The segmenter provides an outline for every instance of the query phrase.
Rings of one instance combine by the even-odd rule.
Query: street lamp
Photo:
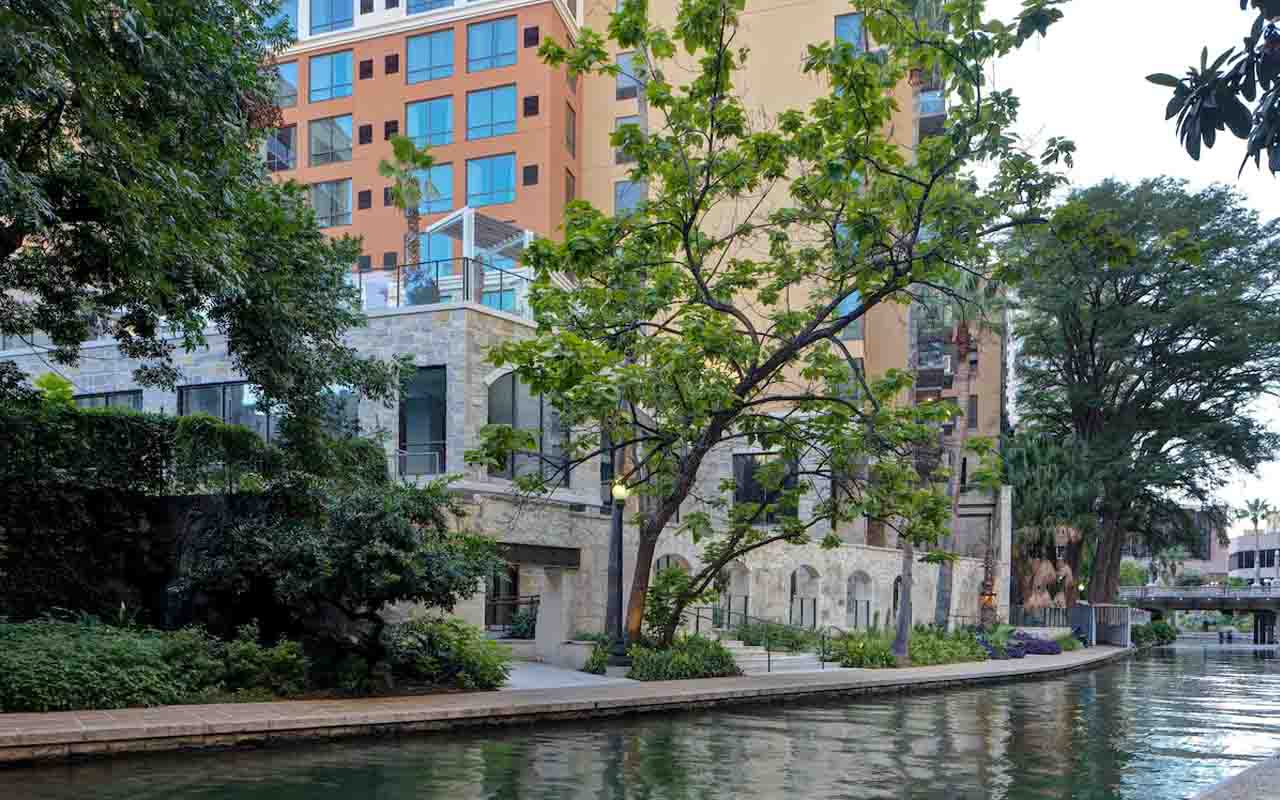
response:
[[[626,651],[625,640],[625,633],[622,622],[623,610],[623,512],[625,503],[631,493],[624,481],[618,480],[611,488],[613,504],[612,526],[609,553],[608,584],[606,623],[606,632],[613,644],[613,652],[615,656],[624,656]]]

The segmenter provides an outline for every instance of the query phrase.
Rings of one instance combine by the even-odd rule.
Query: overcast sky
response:
[[[1042,40],[1033,40],[994,68],[996,88],[1013,90],[1021,100],[1020,133],[1041,142],[1051,136],[1066,136],[1078,146],[1072,177],[1074,184],[1088,185],[1111,176],[1129,181],[1165,174],[1187,179],[1195,187],[1219,181],[1236,186],[1266,219],[1280,215],[1280,181],[1249,166],[1237,181],[1236,174],[1243,155],[1243,143],[1227,133],[1220,135],[1217,145],[1194,163],[1178,145],[1172,123],[1162,119],[1170,91],[1144,81],[1147,74],[1161,72],[1181,75],[1207,44],[1211,58],[1243,40],[1254,15],[1239,11],[1238,4],[1221,0],[1072,0],[1063,7],[1065,18]],[[1238,475],[1221,494],[1221,499],[1237,507],[1247,498],[1262,497],[1280,505],[1280,462],[1271,462],[1256,475]],[[990,0],[991,14],[1007,20],[1017,13],[1021,0]],[[1280,400],[1267,398],[1258,407],[1274,429],[1280,430]],[[1249,527],[1237,525],[1237,533]]]

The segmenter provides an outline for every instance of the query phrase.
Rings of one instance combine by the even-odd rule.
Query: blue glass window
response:
[[[352,183],[350,179],[313,184],[311,188],[311,201],[320,227],[328,227],[351,224],[351,207]]]
[[[473,208],[496,204],[513,202],[515,198],[515,154],[506,154],[491,157],[469,160],[467,164],[467,204]]]
[[[406,74],[407,82],[411,84],[450,77],[453,73],[454,41],[452,28],[428,34],[411,37],[407,40]]]
[[[451,7],[454,5],[454,0],[410,0],[407,4],[407,13],[412,14],[423,13],[428,11]]]
[[[351,50],[310,58],[309,102],[318,102],[352,95],[352,69],[353,63]]]
[[[267,26],[273,28],[283,22],[287,22],[289,27],[289,38],[296,41],[298,28],[298,0],[278,0],[278,11],[267,19]]]
[[[616,63],[620,71],[615,78],[615,100],[624,100],[637,97],[640,85],[634,64],[634,53],[630,52],[619,53],[616,59]]]
[[[482,295],[482,304],[488,307],[509,312],[515,311],[515,293],[514,289],[484,291]]]
[[[614,199],[615,211],[615,216],[621,216],[633,212],[644,198],[645,194],[643,184],[631,181],[617,181],[615,185]]]
[[[516,129],[516,87],[515,84],[467,93],[467,140],[480,139],[515,133]]]
[[[349,114],[343,116],[310,121],[309,127],[309,161],[311,167],[352,160],[352,118]]]
[[[446,145],[453,141],[452,96],[412,103],[406,107],[406,134],[419,147]]]
[[[517,38],[517,25],[515,16],[469,25],[467,45],[468,71],[472,72],[512,65],[516,63]]]
[[[298,98],[298,66],[297,61],[276,65],[277,78],[275,92],[275,102],[278,107],[285,108],[296,106]]]
[[[452,199],[453,177],[452,164],[437,164],[426,170],[420,170],[417,174],[421,188],[421,202],[419,208],[420,213],[424,214],[439,213],[450,211],[453,207]]]
[[[354,0],[312,0],[311,7],[311,35],[316,35],[353,27],[354,9]]]
[[[854,291],[840,302],[835,312],[835,316],[844,316],[855,312],[861,305],[860,293]],[[863,326],[864,318],[859,318],[842,330],[840,334],[840,339],[851,340],[863,340]]]
[[[837,41],[851,44],[858,53],[864,52],[865,44],[863,29],[863,15],[859,13],[840,15],[835,17],[835,37]]]

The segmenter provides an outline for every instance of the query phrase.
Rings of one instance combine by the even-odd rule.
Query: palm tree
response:
[[[1253,522],[1255,535],[1255,586],[1261,586],[1261,530],[1260,526],[1262,521],[1267,519],[1276,510],[1268,501],[1256,498],[1246,502],[1244,506],[1236,510],[1235,514],[1237,519],[1248,519]]]
[[[404,213],[406,218],[406,229],[404,247],[407,264],[415,265],[420,263],[421,204],[424,199],[424,181],[421,174],[433,165],[434,159],[425,148],[418,148],[412,140],[403,136],[395,136],[391,138],[394,159],[381,161],[377,170],[381,176],[392,180],[391,193],[393,205]],[[426,190],[428,200],[435,194],[434,189],[429,186]]]

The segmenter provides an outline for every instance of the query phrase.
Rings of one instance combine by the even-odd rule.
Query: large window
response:
[[[77,395],[73,398],[77,408],[100,408],[111,407],[126,408],[141,411],[143,403],[143,395],[141,389],[115,392]]]
[[[345,51],[311,58],[309,68],[309,102],[319,102],[352,95],[352,51]]]
[[[619,181],[615,183],[614,200],[614,212],[616,217],[631,213],[637,209],[645,195],[644,187],[642,183],[630,181]]]
[[[513,65],[516,61],[517,41],[517,24],[515,16],[469,25],[467,33],[467,49],[468,71],[473,72]]]
[[[491,157],[469,160],[467,164],[467,204],[474,208],[490,205],[513,202],[515,198],[515,154],[505,154]]]
[[[283,108],[296,106],[298,98],[298,65],[296,61],[277,65],[277,77],[275,93],[275,102],[278,107]]]
[[[854,291],[843,299],[836,308],[835,316],[844,316],[856,312],[861,304],[860,292]],[[844,328],[840,334],[840,339],[857,341],[864,339],[864,317],[860,317]]]
[[[619,53],[615,61],[620,70],[615,79],[615,96],[618,101],[637,97],[640,85],[634,66],[634,53],[630,52]]]
[[[256,390],[245,382],[226,383],[178,387],[178,415],[183,416],[201,413],[210,415],[226,423],[242,425],[253,430],[264,439],[270,440],[274,433],[273,420],[267,409],[263,408]]]
[[[968,403],[966,412],[968,429],[977,429],[979,426],[979,396],[971,394],[968,398]]]
[[[782,496],[784,492],[795,489],[797,485],[797,477],[794,468],[789,468],[780,486],[772,490],[767,489],[760,479],[759,470],[777,459],[769,454],[734,454],[733,459],[734,479],[735,483],[734,500],[735,505],[752,504],[773,506],[773,508],[761,514],[758,520],[768,524],[776,523],[782,517],[797,517],[798,511],[794,503],[788,504]]]
[[[313,184],[311,188],[311,201],[320,227],[331,227],[351,224],[351,200],[352,186],[350,178]]]
[[[453,123],[453,110],[452,95],[408,104],[406,108],[406,134],[419,147],[446,145],[452,143]]]
[[[428,34],[411,37],[407,40],[406,75],[407,81],[411,84],[450,77],[453,73],[454,49],[453,29],[449,29]]]
[[[277,12],[268,19],[268,26],[273,28],[282,22],[287,22],[290,39],[296,39],[298,28],[298,0],[279,0]]]
[[[835,38],[839,42],[852,44],[856,52],[862,52],[865,48],[865,41],[863,29],[863,15],[858,13],[840,15],[835,17]]]
[[[513,84],[467,93],[467,140],[474,140],[516,133],[516,86]]]
[[[1255,555],[1256,551],[1252,550],[1249,550],[1240,552],[1241,560],[1241,568],[1248,569],[1255,568]]]
[[[353,27],[354,9],[354,0],[311,0],[311,35],[316,35]]]
[[[566,125],[565,140],[566,148],[571,156],[576,156],[576,113],[572,107],[566,104]]]
[[[421,202],[419,206],[419,212],[423,214],[440,213],[452,210],[453,206],[452,198],[453,178],[452,164],[437,164],[426,170],[417,171],[421,192]]]
[[[412,14],[423,13],[428,11],[451,7],[453,6],[455,0],[408,0],[407,5],[407,13]]]
[[[352,157],[352,118],[349,114],[344,116],[313,120],[309,126],[309,166],[317,166],[333,163],[350,161]]]
[[[408,385],[400,407],[399,446],[399,472],[403,475],[426,475],[442,473],[446,468],[446,367],[419,367]]]
[[[637,115],[628,115],[615,118],[615,131],[621,130],[625,126],[634,126],[639,128],[640,124],[640,117]],[[616,164],[622,164],[632,162],[636,159],[627,155],[620,146],[614,149],[614,159]]]
[[[276,130],[269,135],[265,142],[265,158],[267,169],[274,172],[292,169],[296,167],[296,126],[288,126]]]
[[[510,372],[496,381],[489,389],[488,424],[503,424],[533,433],[536,450],[514,454],[502,470],[490,469],[490,475],[509,478],[525,475],[540,475],[547,479],[555,479],[559,485],[568,485],[567,459],[565,453],[568,432],[562,427],[558,411],[540,395],[535,395]]]

